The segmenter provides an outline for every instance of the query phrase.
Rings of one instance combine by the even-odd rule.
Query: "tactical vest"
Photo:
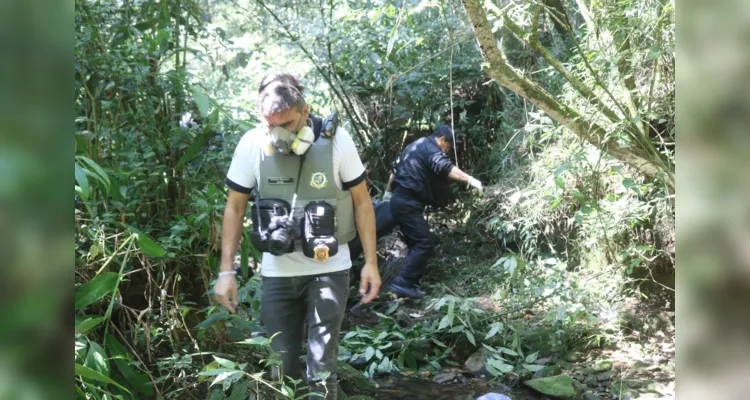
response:
[[[303,217],[303,210],[308,203],[322,200],[334,207],[336,220],[336,238],[340,246],[344,245],[353,239],[356,235],[353,204],[351,193],[347,190],[342,190],[338,188],[334,180],[333,155],[333,139],[320,135],[304,155],[304,160],[300,172],[300,165],[303,157],[294,154],[286,155],[264,153],[260,163],[260,175],[258,181],[258,187],[260,198],[276,198],[286,200],[291,206],[295,189],[298,174],[299,182],[293,220],[298,224]],[[301,240],[295,240],[295,251],[302,251]]]

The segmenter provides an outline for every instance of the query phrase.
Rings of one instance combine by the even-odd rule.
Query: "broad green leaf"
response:
[[[441,347],[446,348],[448,347],[445,343],[437,339],[433,338],[432,341],[432,342]]]
[[[242,380],[233,386],[233,390],[227,400],[244,400],[248,399],[248,380]]]
[[[216,384],[224,381],[228,379],[235,380],[233,379],[237,379],[242,376],[243,376],[243,372],[240,371],[230,370],[230,372],[224,372],[216,376],[216,377],[210,386],[212,386]]]
[[[487,364],[486,363],[486,368],[488,372],[492,375],[496,377],[503,375],[503,373],[498,370],[491,365]]]
[[[396,8],[393,4],[388,4],[388,5],[384,7],[384,9],[385,13],[388,18],[393,18],[395,17],[398,10]]]
[[[435,305],[434,308],[435,310],[439,310],[447,301],[447,299],[446,297],[442,297]]]
[[[294,389],[286,385],[283,385],[282,387],[282,391],[283,391],[285,396],[291,399],[295,398],[294,393]]]
[[[517,265],[517,261],[515,257],[516,256],[509,256],[506,262],[505,269],[510,275],[514,275]]]
[[[486,334],[485,339],[485,340],[490,338],[496,335],[499,330],[502,329],[502,324],[496,322],[491,325],[491,327],[490,331]]]
[[[560,203],[562,201],[562,197],[559,197],[552,203],[551,208],[551,209],[555,209]]]
[[[108,361],[106,353],[102,347],[97,343],[89,340],[89,348],[87,356],[84,365],[89,368],[102,374],[108,377],[110,376],[110,370]]]
[[[538,356],[538,352],[534,352],[526,357],[525,360],[526,363],[533,363],[537,360]]]
[[[76,340],[74,346],[74,350],[77,358],[83,359],[85,355],[83,350],[86,350],[88,346],[88,341],[80,340]]]
[[[545,368],[547,366],[542,365],[530,364],[522,364],[523,367],[528,370],[532,372],[535,372]]]
[[[365,354],[364,354],[366,361],[368,361],[373,357],[375,353],[375,349],[373,347],[369,346],[368,346],[365,351]]]
[[[386,319],[393,320],[393,318],[389,316],[379,312],[377,312],[375,310],[374,314],[382,318]]]
[[[88,181],[88,178],[83,170],[78,163],[75,163],[75,178],[77,185],[79,189],[79,194],[85,202],[89,197],[90,189]]]
[[[368,375],[369,377],[373,377],[378,365],[376,362],[372,362],[374,363],[371,363],[368,369]]]
[[[487,362],[488,365],[490,365],[495,368],[499,371],[503,373],[507,373],[513,371],[514,367],[511,365],[503,363],[501,360],[497,359],[489,359]]]
[[[85,379],[102,382],[107,384],[111,384],[130,394],[131,392],[113,380],[108,377],[103,375],[100,373],[82,365],[75,362],[75,375],[80,376]]]
[[[449,326],[449,320],[447,315],[445,316],[443,316],[443,317],[440,321],[438,328],[438,330],[441,330]]]
[[[204,366],[203,371],[201,371],[201,372],[213,370],[219,368],[219,364],[215,361],[212,361]],[[203,382],[208,378],[204,375],[200,375],[199,373],[198,378],[198,382],[202,383]]]
[[[391,367],[391,363],[389,357],[384,357],[378,367],[378,370],[382,372],[390,372]]]
[[[396,40],[397,40],[398,32],[397,27],[394,27],[393,31],[392,29],[392,34],[387,45],[386,54],[386,59],[388,58],[392,50]]]
[[[554,179],[555,184],[562,189],[565,189],[566,187],[564,180],[559,176],[555,176]]]
[[[571,193],[572,196],[578,201],[583,204],[586,200],[586,198],[580,191],[576,190],[572,190]]]
[[[199,372],[198,375],[203,376],[219,376],[223,374],[227,375],[227,376],[232,373],[237,372],[236,370],[227,368],[214,368],[216,369],[212,369],[204,371]]]
[[[217,312],[211,314],[208,318],[195,326],[196,329],[203,329],[208,327],[221,320],[234,319],[235,315],[227,313]]]
[[[465,331],[466,336],[469,341],[472,345],[476,346],[476,344],[474,336],[473,336],[472,332],[468,331]]]
[[[356,336],[357,336],[358,333],[355,331],[350,331],[348,332],[347,332],[343,339],[344,340],[352,338]]]
[[[235,363],[231,361],[217,356],[213,356],[217,363],[222,366],[228,368],[233,369],[236,367],[236,363]]]
[[[166,251],[145,234],[141,231],[134,227],[127,225],[130,230],[137,235],[139,247],[144,254],[151,257],[161,257],[165,255]]]
[[[76,156],[76,158],[80,160],[87,165],[90,169],[94,170],[98,178],[98,180],[104,184],[107,192],[110,190],[111,184],[109,177],[102,167],[92,160],[84,156]]]
[[[143,253],[151,257],[161,257],[165,255],[166,251],[147,236],[142,234],[138,234],[138,240],[139,246]]]
[[[97,301],[106,295],[111,293],[114,289],[118,281],[119,277],[118,273],[112,272],[108,272],[97,276],[93,279],[85,284],[77,288],[75,292],[75,309],[80,310]]]
[[[208,111],[210,105],[210,101],[208,96],[199,89],[193,86],[192,90],[193,98],[197,106],[202,118],[207,118],[209,114]]]
[[[75,327],[75,331],[79,333],[83,333],[88,331],[99,325],[105,318],[101,316],[88,316],[84,318],[76,317]]]
[[[175,167],[175,168],[179,168],[194,159],[204,148],[210,139],[214,134],[213,129],[204,129],[192,142],[190,146],[180,158]]]
[[[107,349],[112,357],[111,359],[115,364],[127,383],[131,386],[138,392],[146,396],[153,396],[153,385],[150,378],[147,375],[140,372],[130,365],[129,361],[133,356],[125,349],[123,345],[112,336],[106,333]]]
[[[386,314],[391,314],[398,308],[400,304],[399,302],[396,302],[387,310]]]
[[[517,356],[520,355],[516,352],[510,349],[503,347],[498,347],[498,352],[507,354],[511,356]]]
[[[254,345],[265,346],[269,344],[269,339],[264,337],[260,337],[249,338],[243,341],[236,343],[241,344]]]
[[[376,349],[375,352],[375,357],[380,360],[381,359],[383,358],[383,354],[380,349]]]

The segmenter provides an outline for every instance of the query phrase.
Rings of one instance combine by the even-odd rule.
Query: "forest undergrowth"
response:
[[[243,278],[241,313],[231,314],[213,303],[211,291],[220,253],[222,216],[226,197],[224,178],[237,141],[258,119],[253,101],[263,73],[284,68],[302,78],[313,113],[324,116],[337,107],[368,168],[368,184],[375,199],[383,192],[391,160],[411,141],[426,135],[439,123],[452,124],[463,140],[453,161],[486,184],[483,197],[455,184],[456,201],[443,209],[428,211],[427,218],[439,243],[424,281],[430,295],[419,302],[397,299],[385,291],[373,304],[348,312],[340,349],[341,368],[349,372],[341,383],[345,393],[387,398],[372,384],[394,376],[459,387],[477,381],[544,392],[530,382],[545,378],[569,379],[576,396],[666,398],[674,395],[674,193],[669,178],[674,163],[674,3],[625,1],[619,8],[577,0],[537,4],[509,1],[487,8],[486,14],[506,61],[556,100],[579,110],[579,121],[602,127],[600,139],[619,146],[610,152],[491,77],[477,43],[476,23],[459,2],[329,2],[314,10],[295,3],[251,1],[98,2],[78,0],[76,4],[75,303],[75,360],[77,396],[83,399],[221,399],[299,397],[304,382],[271,382],[264,371],[275,362],[259,319],[261,283],[252,271],[260,257],[245,235],[236,260]],[[397,232],[381,244],[381,266],[405,253]],[[661,172],[653,177],[623,160],[630,153],[645,159]],[[359,299],[352,289],[350,309]]]

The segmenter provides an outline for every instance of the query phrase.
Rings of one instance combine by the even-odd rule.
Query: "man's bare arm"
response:
[[[386,187],[385,192],[391,192],[392,190],[392,183],[394,179],[394,177],[393,173],[391,173],[389,179],[389,180]]]
[[[355,213],[355,221],[363,249],[366,263],[377,263],[376,252],[376,228],[374,210],[371,199],[367,190],[366,182],[364,181],[350,189]]]
[[[242,234],[243,222],[249,198],[249,195],[238,192],[230,189],[228,195],[223,218],[222,230],[220,271],[233,271],[234,259]]]
[[[468,183],[468,185],[473,187],[477,189],[480,193],[483,193],[483,186],[480,181],[464,172],[454,165],[448,176],[451,179],[459,181]]]
[[[379,291],[381,284],[377,263],[376,245],[377,245],[375,215],[374,210],[367,188],[366,180],[350,189],[355,213],[355,219],[357,228],[362,245],[365,257],[365,264],[361,272],[360,293],[364,296],[361,301],[363,303],[368,303],[376,297]]]
[[[460,169],[458,167],[454,166],[449,173],[448,177],[454,180],[455,180],[468,183],[473,178],[469,175]]]

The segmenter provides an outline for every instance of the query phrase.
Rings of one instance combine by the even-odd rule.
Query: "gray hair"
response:
[[[263,116],[285,111],[295,106],[300,112],[305,104],[305,101],[300,90],[295,87],[295,86],[280,82],[272,82],[265,87],[261,91],[258,98],[258,109]]]

